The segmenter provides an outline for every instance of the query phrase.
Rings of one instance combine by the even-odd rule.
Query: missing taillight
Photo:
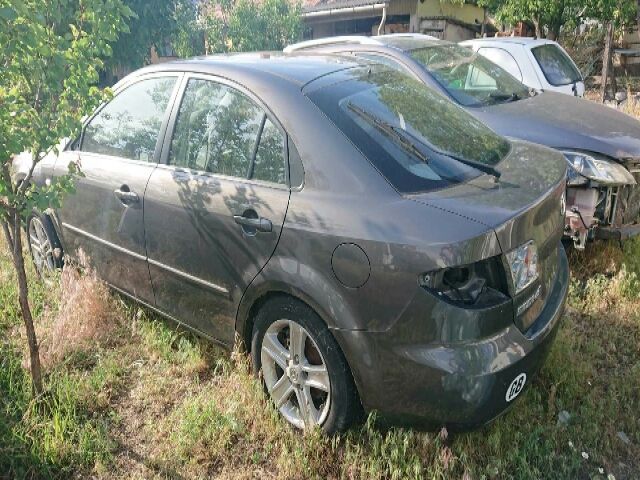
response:
[[[426,273],[420,277],[420,285],[427,290],[441,298],[455,305],[468,308],[484,308],[499,304],[509,299],[507,283],[503,265],[497,256],[489,259],[467,265],[443,269]]]

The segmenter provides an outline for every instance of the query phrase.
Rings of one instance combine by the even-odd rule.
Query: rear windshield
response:
[[[510,150],[510,144],[472,116],[444,97],[405,74],[381,66],[376,69],[354,73],[352,79],[324,87],[309,93],[309,97],[345,134],[388,180],[402,193],[414,193],[438,189],[465,182],[482,174],[482,170],[499,163]]]
[[[410,56],[428,70],[431,74],[448,92],[457,102],[465,106],[481,106],[516,101],[530,96],[529,88],[524,85],[505,70],[481,55],[459,45],[444,43],[408,51]]]
[[[568,85],[582,80],[582,75],[576,67],[571,59],[557,45],[551,44],[546,44],[532,49],[533,54],[548,82],[554,86]]]

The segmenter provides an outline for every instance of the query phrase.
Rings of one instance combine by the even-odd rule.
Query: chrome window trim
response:
[[[288,185],[252,179],[247,179],[240,177],[229,176],[216,173],[190,169],[185,167],[168,164],[163,164],[161,163],[155,168],[170,171],[174,171],[187,173],[192,175],[195,177],[202,177],[211,178],[212,180],[227,181],[247,185],[252,185],[270,188],[276,190],[288,191],[289,189]]]

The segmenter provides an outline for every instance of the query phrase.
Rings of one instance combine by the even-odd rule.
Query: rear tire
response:
[[[254,374],[262,379],[265,390],[285,420],[298,429],[307,429],[319,426],[327,435],[343,431],[360,418],[362,409],[350,369],[340,348],[325,324],[311,308],[299,300],[286,296],[281,296],[270,300],[262,306],[255,319],[251,345]]]

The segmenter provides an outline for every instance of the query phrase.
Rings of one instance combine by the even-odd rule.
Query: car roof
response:
[[[363,45],[385,47],[393,47],[405,51],[432,45],[443,44],[449,43],[432,36],[413,33],[403,33],[401,34],[392,34],[373,36],[356,35],[328,37],[301,42],[287,46],[284,50],[286,53],[309,51],[326,47],[345,45]]]
[[[369,62],[361,59],[342,57],[338,55],[300,54],[286,55],[281,52],[261,52],[263,53],[236,54],[205,56],[184,60],[180,60],[148,66],[133,73],[136,76],[148,73],[163,72],[187,72],[222,75],[250,77],[257,81],[262,80],[266,81],[274,76],[301,87],[318,78],[344,70],[363,66]]]
[[[500,44],[516,44],[521,45],[534,46],[548,44],[556,44],[557,42],[551,40],[545,39],[540,39],[532,37],[488,37],[486,38],[482,38],[469,40],[460,42],[462,45],[466,45],[474,43],[478,43],[489,44],[493,43]]]

